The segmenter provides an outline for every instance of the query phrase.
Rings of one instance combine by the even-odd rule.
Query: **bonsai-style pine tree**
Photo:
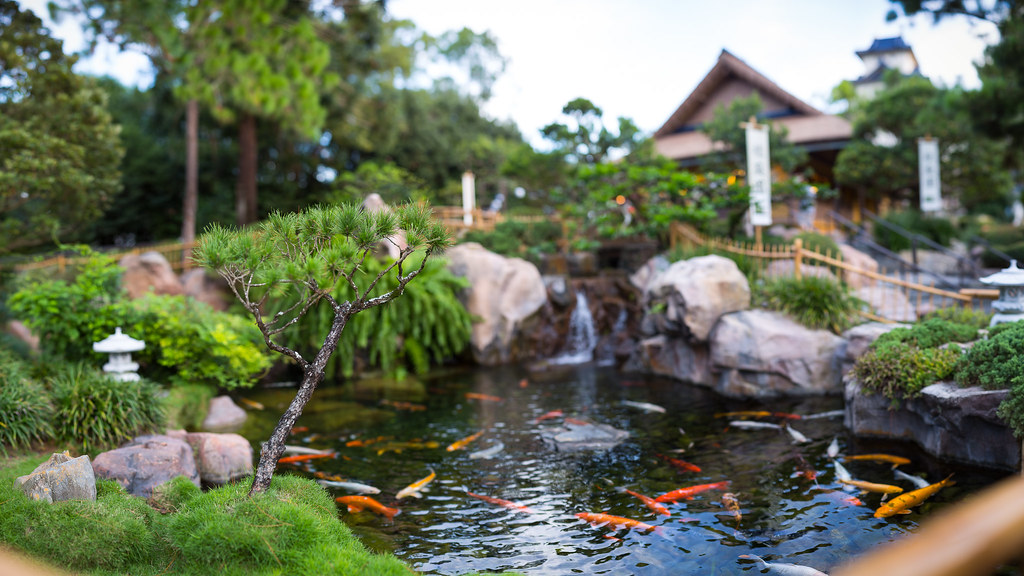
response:
[[[193,257],[199,265],[216,271],[227,281],[235,295],[252,316],[270,349],[291,358],[302,368],[303,376],[299,389],[267,441],[263,443],[250,494],[262,492],[269,487],[277,462],[284,450],[286,438],[322,378],[330,356],[336,349],[348,320],[359,312],[388,302],[401,295],[406,285],[422,271],[428,258],[450,246],[450,236],[443,226],[432,219],[429,207],[423,204],[406,204],[389,211],[371,213],[353,205],[315,207],[298,213],[275,213],[266,220],[243,229],[229,229],[216,225],[209,227],[198,242]],[[278,337],[316,307],[327,305],[334,311],[333,321],[318,351],[309,359],[281,344]],[[401,247],[398,258],[378,274],[363,292],[358,289],[354,276],[360,273],[360,266],[380,241],[388,242],[400,230],[405,231],[407,247]],[[383,294],[372,295],[381,278],[394,273],[398,282],[395,288]],[[337,283],[347,283],[356,296],[349,301],[339,301],[331,296]],[[272,302],[278,312],[268,317],[264,315]],[[419,250],[423,258],[409,260]]]

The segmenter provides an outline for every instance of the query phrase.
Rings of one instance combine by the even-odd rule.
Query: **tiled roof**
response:
[[[911,50],[911,47],[905,42],[901,36],[894,37],[875,39],[869,49],[855,52],[859,57],[867,54],[907,50]]]

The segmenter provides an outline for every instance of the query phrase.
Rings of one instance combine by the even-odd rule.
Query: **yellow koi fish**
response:
[[[239,400],[241,403],[250,408],[257,410],[263,410],[265,409],[264,405],[258,402],[248,399],[249,398],[240,397]]]
[[[486,430],[482,430],[478,432],[467,437],[457,441],[448,446],[446,449],[449,452],[461,449],[481,436]]]
[[[422,498],[422,491],[427,491],[426,486],[435,479],[436,475],[434,471],[430,468],[430,474],[426,477],[409,485],[398,492],[395,499],[401,499],[410,496],[417,498]]]
[[[943,488],[955,484],[951,479],[951,475],[941,481],[930,485],[926,487],[902,494],[885,503],[878,508],[874,514],[875,518],[886,518],[898,514],[906,514],[911,513],[909,509],[920,504]]]
[[[420,441],[410,441],[406,442],[388,442],[382,445],[377,446],[377,456],[381,455],[389,451],[393,451],[400,454],[403,450],[410,449],[434,449],[439,448],[439,443],[434,441],[428,441],[424,442]]]
[[[867,492],[873,492],[887,494],[897,494],[903,492],[902,488],[898,486],[848,479],[839,479],[840,483],[856,487]]]
[[[895,469],[895,467],[901,465],[909,464],[911,461],[907,458],[886,454],[863,454],[859,455],[848,455],[843,457],[843,459],[848,461],[859,460],[874,461],[886,463],[891,463]]]

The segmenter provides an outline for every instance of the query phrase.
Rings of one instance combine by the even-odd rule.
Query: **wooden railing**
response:
[[[898,271],[873,270],[856,266],[844,260],[841,255],[828,251],[822,252],[806,248],[800,239],[796,239],[790,244],[769,245],[739,242],[703,235],[690,225],[675,222],[670,228],[670,239],[672,247],[700,246],[714,252],[729,253],[750,259],[749,265],[760,277],[775,278],[782,276],[834,276],[849,286],[857,297],[865,301],[868,307],[860,313],[868,319],[884,322],[912,322],[925,313],[944,307],[957,306],[986,307],[986,301],[998,297],[998,290],[967,289],[956,291],[937,287],[935,281],[923,282],[917,274]]]
[[[195,243],[184,244],[179,242],[136,247],[130,249],[109,251],[105,253],[119,258],[129,254],[140,254],[148,252],[156,252],[162,254],[168,261],[175,272],[179,274],[192,268],[191,253]],[[81,256],[67,256],[63,254],[43,260],[16,265],[14,269],[19,272],[48,269],[55,269],[59,273],[63,273],[67,268],[76,266],[86,262],[89,257]]]

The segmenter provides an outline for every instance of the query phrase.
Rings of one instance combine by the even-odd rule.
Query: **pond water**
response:
[[[916,529],[921,520],[1006,476],[1002,473],[959,466],[929,458],[912,444],[859,440],[847,434],[840,416],[794,420],[792,426],[810,440],[797,445],[789,433],[774,429],[738,429],[719,413],[746,410],[763,410],[808,416],[842,409],[841,397],[778,400],[766,403],[731,401],[702,388],[667,379],[619,373],[615,368],[581,365],[534,373],[515,367],[455,371],[394,383],[366,380],[320,388],[300,419],[289,444],[337,451],[338,457],[278,466],[278,473],[343,477],[380,488],[374,499],[402,510],[392,521],[369,511],[352,513],[339,504],[339,516],[370,549],[393,552],[424,574],[464,574],[471,571],[516,571],[528,574],[761,574],[762,567],[739,556],[753,553],[772,561],[807,565],[825,571]],[[911,458],[900,470],[936,482],[953,473],[957,484],[944,489],[910,513],[885,520],[872,517],[882,495],[844,492],[826,452],[834,437],[843,455],[883,452]],[[630,435],[615,447],[603,450],[559,452],[542,442],[541,434],[565,425],[565,417],[536,418],[556,409],[573,419],[622,429]],[[293,388],[247,391],[244,397],[264,403],[266,411],[253,411],[242,433],[258,447],[294,394]],[[667,505],[670,515],[656,514],[622,487],[652,497],[683,487],[725,481],[739,503],[739,520],[723,503],[724,490],[710,490]],[[913,489],[910,483],[896,479],[890,465],[867,461],[844,462],[854,478]],[[605,513],[635,519],[658,528],[652,531],[595,526],[575,516],[582,512]],[[436,478],[421,498],[394,499],[398,491],[434,470]],[[532,513],[506,508],[469,496],[467,491],[528,506]],[[460,450],[446,451],[447,445],[483,430],[484,434]],[[700,468],[700,472],[680,470],[660,456],[685,460]],[[491,458],[470,458],[472,453],[499,445],[504,447]],[[622,401],[654,403],[666,413],[644,411]],[[336,497],[351,492],[329,488]],[[853,495],[864,503],[858,506],[848,500]]]

